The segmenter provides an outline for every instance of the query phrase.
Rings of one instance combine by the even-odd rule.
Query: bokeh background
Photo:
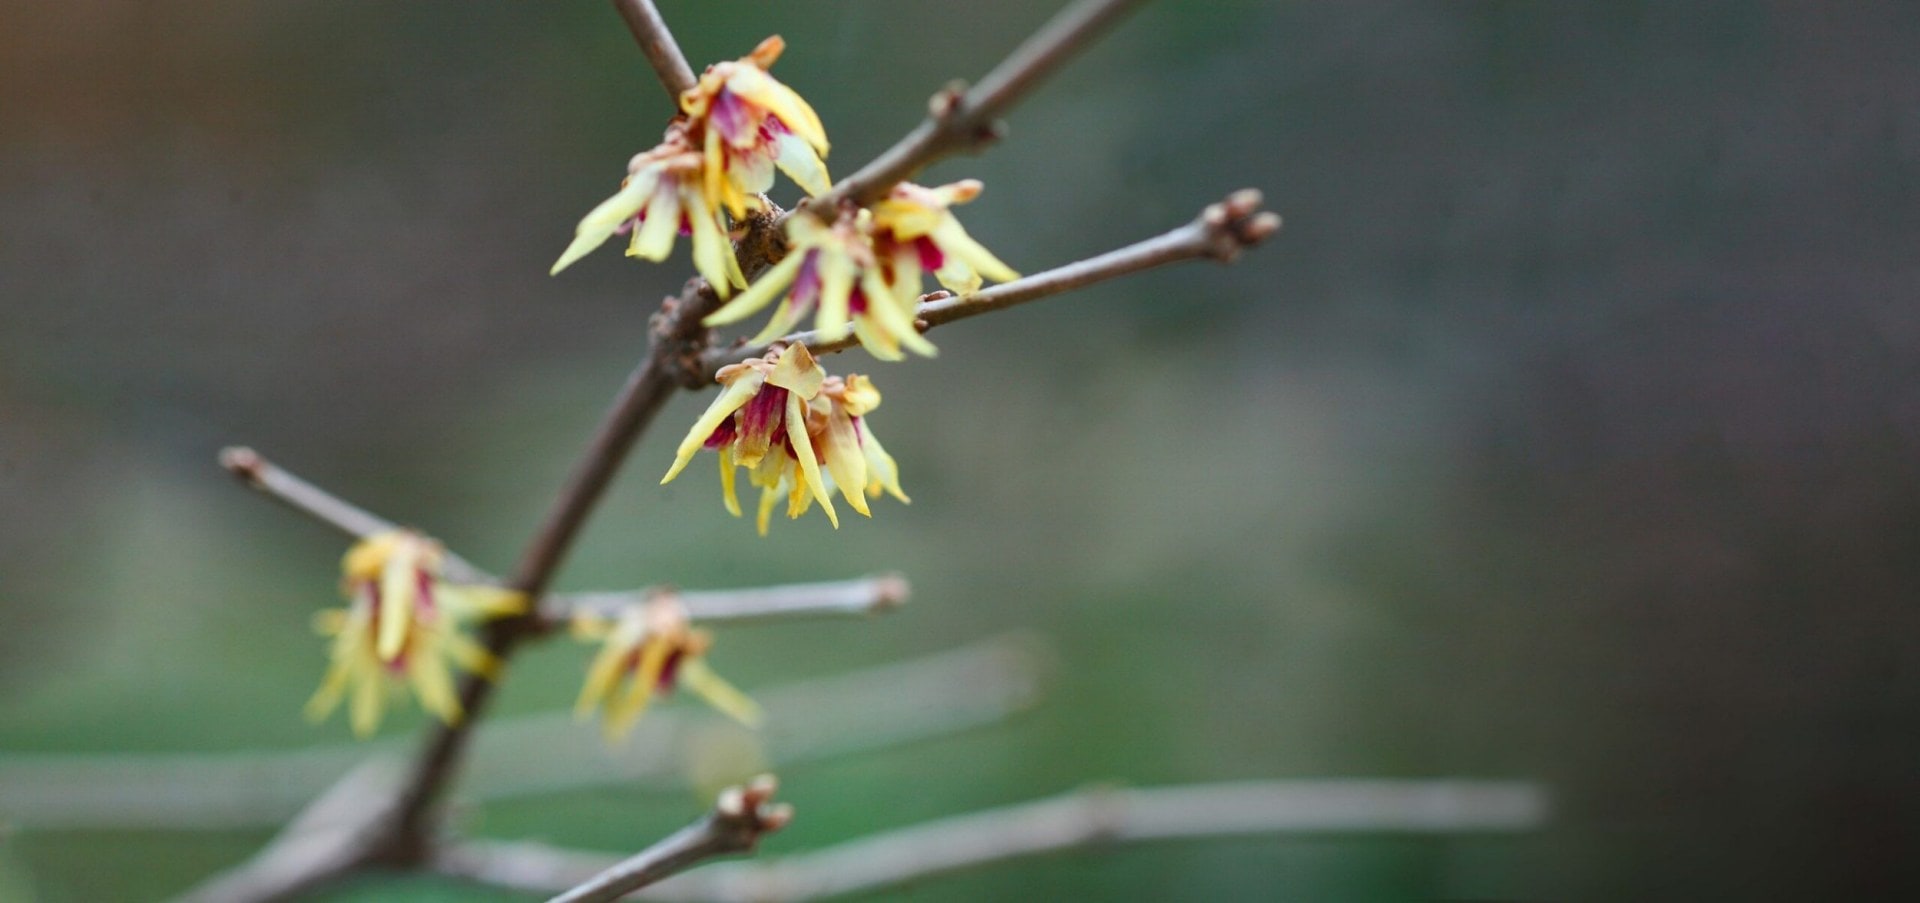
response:
[[[915,887],[912,899],[1882,899],[1920,891],[1920,477],[1920,308],[1920,13],[1893,3],[1219,3],[1152,4],[1014,112],[1003,146],[928,174],[987,181],[964,221],[1014,266],[1031,272],[1162,231],[1239,186],[1261,186],[1287,228],[1232,268],[1191,263],[938,331],[939,359],[883,366],[846,354],[829,365],[877,372],[887,403],[875,417],[915,500],[834,532],[816,515],[760,538],[722,512],[709,468],[657,488],[679,431],[707,399],[676,400],[574,553],[564,587],[750,585],[900,569],[915,579],[915,601],[890,618],[730,630],[713,661],[749,690],[1024,631],[1052,651],[1045,697],[1028,713],[982,730],[785,770],[801,821],[767,845],[772,854],[1107,779],[1142,784],[1259,777],[1510,777],[1541,781],[1557,805],[1549,829],[1523,837],[1322,837],[1166,845],[1021,863]],[[213,464],[218,447],[241,441],[351,499],[433,532],[482,565],[506,568],[643,343],[647,314],[688,272],[597,253],[557,279],[545,275],[579,215],[613,189],[630,154],[653,143],[669,105],[606,3],[8,2],[0,50],[0,744],[7,754],[272,750],[343,741],[341,720],[312,728],[299,715],[324,662],[308,616],[333,600],[338,537],[235,487]],[[777,73],[813,101],[836,139],[830,167],[847,173],[917,121],[932,88],[979,75],[1050,13],[1054,3],[663,1],[695,64],[740,55],[771,32],[790,43]],[[53,831],[18,824],[0,843],[0,896],[63,902],[160,898],[249,853],[267,831]],[[682,824],[702,805],[691,786],[558,794],[479,806],[478,832],[618,850]],[[496,710],[541,713],[570,703],[585,652],[560,642],[527,653]],[[345,887],[328,899],[493,899],[452,884],[418,879]],[[382,733],[405,738],[421,721],[409,712]]]

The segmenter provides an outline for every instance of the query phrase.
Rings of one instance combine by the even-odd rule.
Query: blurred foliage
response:
[[[1005,145],[929,174],[986,180],[968,229],[1028,272],[1159,232],[1242,184],[1263,186],[1288,228],[1231,269],[1189,264],[937,332],[940,359],[893,367],[842,354],[829,367],[875,372],[887,402],[876,415],[915,500],[833,533],[819,519],[779,524],[764,542],[723,513],[709,472],[654,486],[700,397],[673,403],[563,574],[567,587],[747,585],[901,569],[915,578],[915,602],[885,620],[740,629],[722,635],[714,663],[750,689],[1030,627],[1055,644],[1061,673],[1036,713],[963,737],[796,768],[782,775],[801,817],[768,854],[1109,779],[1144,783],[1275,776],[1495,776],[1545,780],[1559,802],[1555,829],[1529,838],[1239,840],[1066,856],[926,883],[913,899],[1362,899],[1893,897],[1913,893],[1920,673],[1912,650],[1920,569],[1920,314],[1912,303],[1920,222],[1920,16],[1902,4],[1153,4],[1014,112]],[[688,272],[594,255],[557,280],[544,275],[577,219],[656,136],[669,106],[606,4],[15,3],[0,37],[0,704],[5,751],[177,751],[296,747],[346,733],[298,717],[324,661],[308,614],[331,601],[343,542],[228,483],[212,452],[238,441],[493,568],[509,564],[643,340],[647,314]],[[932,88],[981,73],[1050,13],[1050,4],[664,2],[696,66],[781,32],[791,47],[777,71],[818,107],[836,142],[829,166],[846,173],[916,121]],[[161,896],[249,853],[260,833],[15,833],[0,842],[0,897],[96,901]],[[479,833],[628,850],[686,821],[698,799],[619,790],[485,805],[468,816]],[[544,711],[570,702],[586,651],[556,642],[518,660],[496,712]],[[328,899],[492,900],[430,879],[357,883]]]

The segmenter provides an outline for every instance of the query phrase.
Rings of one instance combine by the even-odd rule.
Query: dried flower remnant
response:
[[[712,671],[703,660],[713,641],[709,632],[693,628],[685,605],[672,594],[660,594],[610,620],[591,614],[576,615],[572,625],[575,636],[604,644],[591,665],[576,705],[576,716],[584,720],[599,710],[607,739],[614,740],[627,734],[657,694],[667,694],[680,685],[688,688],[718,710],[752,728],[762,721],[762,711],[755,702]]]
[[[694,86],[681,94],[680,109],[699,127],[706,194],[739,219],[760,206],[757,195],[771,188],[776,166],[811,196],[830,191],[831,182],[822,159],[829,151],[829,142],[818,115],[799,94],[771,76],[768,71],[784,50],[784,40],[776,35],[763,40],[746,58],[710,65]]]
[[[605,242],[611,235],[630,234],[627,255],[660,262],[672,251],[676,235],[690,235],[695,269],[725,298],[733,288],[746,286],[714,194],[710,193],[702,172],[702,157],[693,145],[686,124],[677,122],[669,127],[661,145],[635,156],[629,163],[629,174],[620,191],[590,211],[577,225],[575,238],[550,271],[554,275]]]
[[[732,515],[742,516],[735,488],[735,467],[747,468],[751,484],[763,490],[755,525],[762,536],[767,533],[772,512],[782,498],[787,500],[789,518],[799,518],[817,501],[837,528],[839,520],[830,496],[836,489],[859,514],[872,516],[866,498],[886,492],[904,502],[908,500],[898,483],[898,467],[863,420],[881,401],[869,379],[858,375],[828,377],[805,347],[797,344],[721,369],[717,378],[726,388],[689,431],[662,483],[672,481],[702,447],[718,451],[724,504]]]
[[[411,531],[392,531],[371,536],[352,547],[343,560],[343,591],[349,600],[346,608],[321,611],[315,621],[318,631],[333,638],[327,676],[306,707],[309,719],[325,719],[349,692],[349,722],[356,736],[370,736],[381,720],[389,697],[411,688],[423,709],[451,725],[463,715],[454,687],[453,668],[492,678],[499,663],[465,631],[472,624],[525,611],[524,596],[498,587],[450,584],[440,579],[446,553],[437,542]]]

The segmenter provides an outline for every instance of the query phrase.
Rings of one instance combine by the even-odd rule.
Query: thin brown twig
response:
[[[671,591],[686,608],[689,618],[696,623],[756,621],[818,616],[873,614],[886,611],[905,603],[911,588],[903,576],[895,573],[846,580],[727,590],[679,591],[658,587],[635,590],[550,595],[542,607],[542,616],[556,624],[565,622],[576,614],[586,613],[610,618]]]
[[[770,802],[777,785],[772,775],[763,775],[746,786],[724,789],[709,815],[635,855],[616,864],[552,898],[548,903],[605,903],[652,884],[712,857],[752,851],[764,835],[778,830],[791,821],[793,813],[789,805]]]
[[[916,326],[924,332],[936,326],[1042,299],[1147,269],[1187,260],[1210,258],[1224,263],[1233,261],[1242,250],[1262,242],[1281,227],[1278,214],[1261,210],[1262,194],[1256,189],[1243,189],[1203,209],[1195,220],[1166,233],[1090,258],[960,296],[938,291],[922,297],[916,312]],[[702,359],[703,372],[709,384],[722,366],[764,354],[772,345],[804,343],[815,354],[837,352],[857,345],[857,339],[850,335],[825,340],[818,331],[802,331],[763,344],[712,349]]]
[[[929,116],[916,128],[855,173],[840,180],[831,190],[807,203],[814,210],[828,215],[846,200],[865,206],[885,196],[896,183],[907,179],[932,162],[951,153],[977,150],[999,138],[998,117],[1128,12],[1144,0],[1080,0],[1064,8],[969,90],[958,82],[938,92],[929,102]]]
[[[613,0],[613,4],[626,24],[677,109],[681,93],[696,85],[696,77],[687,59],[651,0]]]
[[[1511,832],[1538,829],[1547,819],[1546,799],[1538,787],[1521,781],[1307,780],[1233,782],[1141,789],[1094,788],[1039,801],[931,821],[769,861],[718,866],[676,878],[639,895],[643,899],[691,903],[695,901],[803,901],[884,889],[919,879],[1015,859],[1104,844],[1266,834]],[[607,856],[528,843],[471,842],[452,848],[433,864],[442,873],[481,883],[534,892],[551,891],[605,865]]]

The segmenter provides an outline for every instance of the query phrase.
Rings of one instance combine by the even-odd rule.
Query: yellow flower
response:
[[[895,186],[888,197],[873,205],[873,232],[876,255],[893,266],[890,281],[899,291],[910,292],[917,300],[923,271],[932,271],[943,286],[961,295],[978,290],[984,276],[1000,283],[1016,279],[1020,276],[970,236],[949,209],[954,205],[970,202],[983,190],[981,181],[969,179],[934,188],[904,182]]]
[[[949,208],[977,197],[983,186],[976,180],[964,180],[934,189],[903,182],[869,210],[844,210],[831,226],[802,211],[788,217],[789,254],[748,288],[703,321],[713,327],[743,320],[779,297],[783,300],[754,342],[766,342],[788,333],[811,311],[817,311],[814,327],[828,341],[843,339],[849,326],[868,352],[884,360],[901,360],[905,349],[930,357],[937,351],[913,325],[925,273],[932,272],[943,286],[962,294],[978,290],[983,276],[1004,283],[1019,275],[968,235]]]
[[[347,608],[323,610],[315,619],[317,630],[333,638],[329,671],[307,706],[308,717],[317,721],[326,718],[351,689],[349,720],[355,735],[367,736],[377,728],[389,697],[411,688],[424,709],[447,723],[457,722],[462,713],[454,687],[452,666],[491,678],[499,663],[463,630],[470,624],[525,611],[523,595],[491,586],[449,584],[440,579],[446,553],[437,542],[411,531],[393,531],[371,536],[352,547],[343,560],[343,590],[349,601]]]
[[[928,357],[937,351],[912,324],[918,297],[918,273],[915,269],[913,286],[904,291],[888,282],[891,272],[876,256],[870,231],[873,220],[868,212],[848,209],[830,226],[807,212],[796,212],[787,219],[789,254],[739,295],[704,320],[705,325],[719,326],[745,319],[777,298],[783,299],[767,325],[752,341],[765,343],[792,330],[808,313],[816,311],[815,327],[829,342],[844,337],[849,327],[872,355],[885,360],[902,360],[902,347]]]
[[[633,158],[621,190],[588,213],[576,227],[576,237],[549,272],[555,274],[604,243],[612,235],[623,232],[631,234],[627,255],[657,262],[666,259],[678,234],[691,236],[694,267],[725,298],[733,287],[746,285],[719,210],[719,205],[703,174],[703,157],[693,147],[686,124],[677,122],[669,127],[662,144]]]
[[[832,186],[822,160],[830,146],[817,114],[800,95],[767,73],[785,47],[779,35],[765,39],[746,57],[709,66],[694,86],[681,94],[681,110],[700,127],[705,165],[703,171],[707,196],[725,205],[736,220],[744,217],[748,209],[760,206],[756,196],[771,187],[776,165],[810,195],[824,194]]]
[[[604,643],[600,652],[592,662],[576,706],[576,716],[584,720],[598,710],[602,713],[604,730],[609,740],[625,735],[644,712],[655,693],[666,694],[682,684],[717,709],[750,727],[757,726],[763,717],[759,705],[716,674],[705,664],[704,657],[712,642],[710,634],[691,627],[687,610],[676,596],[664,594],[626,610],[613,622],[592,614],[576,615],[572,626],[577,637]]]
[[[767,534],[771,514],[780,499],[787,499],[789,517],[798,518],[817,500],[837,529],[838,519],[831,497],[836,488],[857,513],[872,516],[866,498],[886,492],[907,503],[898,483],[898,466],[862,419],[879,405],[880,395],[865,376],[828,377],[805,347],[797,344],[721,369],[717,378],[725,387],[682,442],[663,484],[675,478],[702,447],[718,451],[725,508],[736,517],[742,514],[735,488],[735,467],[747,467],[750,483],[763,490],[756,523],[760,534]]]

